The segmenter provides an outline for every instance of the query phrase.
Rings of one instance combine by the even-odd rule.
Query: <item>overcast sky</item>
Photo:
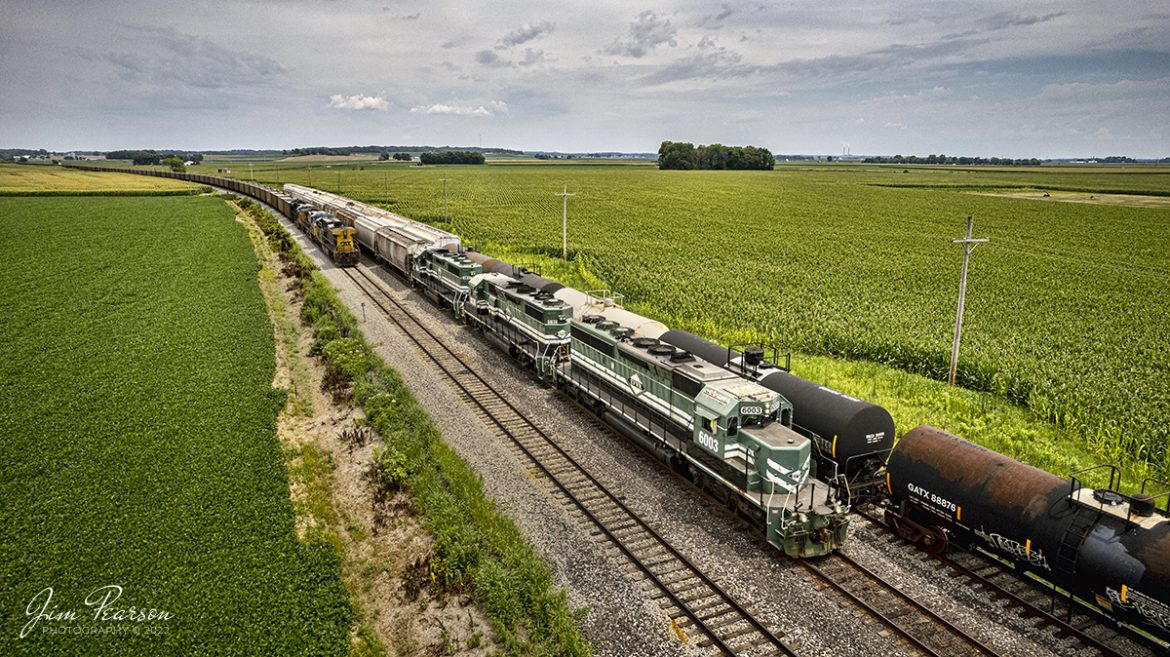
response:
[[[383,1],[175,2],[164,0],[2,0],[0,31],[0,147],[67,149],[161,148],[218,149],[364,144],[445,144],[570,151],[655,151],[662,140],[762,145],[778,153],[879,153],[1060,157],[1097,155],[1170,156],[1170,4],[1167,0],[1075,1],[1070,2],[866,0],[806,2],[523,2]]]

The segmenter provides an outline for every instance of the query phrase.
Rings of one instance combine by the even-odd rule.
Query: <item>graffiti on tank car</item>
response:
[[[700,430],[698,434],[698,441],[700,445],[715,453],[719,453],[719,445],[714,436],[704,431]]]
[[[949,511],[951,514],[955,514],[958,505],[947,499],[933,493],[926,489],[911,483],[907,487],[910,493],[924,500],[941,509]]]
[[[1165,604],[1131,588],[1126,589],[1126,601],[1122,602],[1120,592],[1110,587],[1106,587],[1106,593],[1109,599],[1113,604],[1128,610],[1136,610],[1145,620],[1166,630],[1170,630],[1170,608]]]
[[[1024,544],[996,533],[987,533],[980,529],[975,531],[976,535],[987,543],[994,549],[1015,559],[1046,570],[1052,571],[1042,550],[1029,548],[1027,544]]]

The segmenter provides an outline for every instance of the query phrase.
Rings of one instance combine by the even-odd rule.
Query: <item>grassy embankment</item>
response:
[[[4,238],[0,243],[0,314],[8,344],[0,371],[0,562],[5,563],[0,593],[5,603],[2,653],[38,655],[202,654],[207,655],[345,655],[351,610],[334,549],[325,541],[297,542],[283,456],[275,434],[275,420],[284,398],[271,387],[274,369],[273,333],[256,281],[257,263],[243,228],[220,198],[0,198]],[[94,609],[83,602],[88,593],[108,585],[124,587],[116,606],[163,609],[172,616],[164,621],[93,620]],[[78,621],[41,621],[26,638],[17,638],[28,620],[26,605],[44,588],[53,587],[53,605],[80,613]],[[114,193],[123,182],[103,175],[101,188]]]

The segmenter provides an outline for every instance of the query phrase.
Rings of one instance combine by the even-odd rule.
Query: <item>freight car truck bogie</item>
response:
[[[918,545],[928,554],[937,555],[944,553],[948,549],[950,542],[947,530],[937,525],[926,525],[913,520],[905,507],[901,513],[889,509],[885,511],[885,524],[898,533],[900,537],[909,542]]]

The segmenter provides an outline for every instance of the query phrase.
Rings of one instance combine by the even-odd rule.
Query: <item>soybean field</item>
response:
[[[976,234],[993,240],[973,254],[959,384],[1026,405],[1042,418],[1067,428],[1104,460],[1151,463],[1165,474],[1170,434],[1170,308],[1170,211],[1161,200],[1170,195],[1170,171],[1165,168],[1043,167],[1028,169],[877,166],[779,167],[772,172],[660,171],[645,165],[560,165],[490,164],[478,167],[415,167],[366,163],[311,168],[276,164],[238,167],[235,174],[274,184],[294,182],[336,191],[454,230],[480,249],[518,261],[547,261],[560,256],[562,183],[569,184],[569,241],[575,279],[621,291],[634,309],[725,343],[764,340],[798,352],[864,360],[944,380],[948,368],[962,250],[949,241],[962,235],[967,215],[975,215]],[[1119,194],[1123,204],[1098,204],[1095,194]],[[1078,203],[1057,202],[1065,192],[1077,194]]]
[[[336,553],[326,542],[299,543],[294,530],[294,513],[275,424],[283,399],[273,391],[274,337],[257,282],[258,265],[246,233],[221,198],[181,197],[0,198],[0,287],[0,315],[7,346],[0,367],[0,535],[0,595],[8,602],[0,653],[36,655],[81,654],[339,655],[347,652],[350,609]],[[115,586],[122,588],[102,619],[86,598]],[[40,622],[25,612],[43,603],[50,612],[74,611],[79,618]],[[126,610],[166,612],[167,618],[138,618]]]

